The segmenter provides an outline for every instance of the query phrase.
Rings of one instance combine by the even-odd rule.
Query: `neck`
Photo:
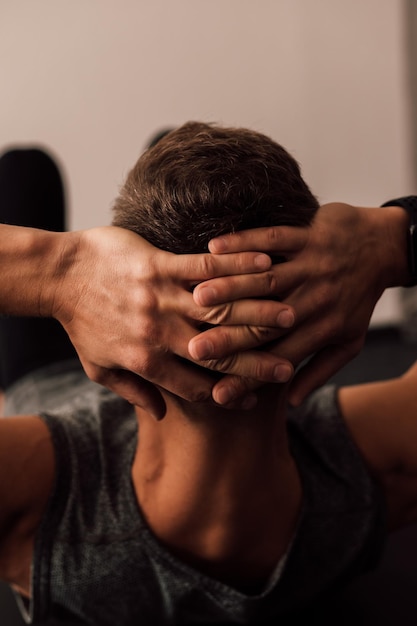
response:
[[[286,414],[286,393],[276,386],[263,389],[262,398],[257,408],[251,412],[240,413],[221,409],[206,403],[200,405],[190,404],[166,393],[167,415],[161,422],[157,422],[148,414],[138,409],[140,435],[133,473],[139,503],[152,530],[172,551],[208,573],[238,585],[246,584],[241,572],[257,572],[256,579],[262,580],[269,575],[290,541],[298,514],[301,494],[297,471],[288,449],[285,420]]]

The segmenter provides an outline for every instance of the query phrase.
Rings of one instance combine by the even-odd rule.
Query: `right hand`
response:
[[[265,271],[272,263],[267,255],[251,252],[227,255],[176,255],[159,250],[137,235],[127,230],[114,227],[102,227],[78,232],[57,234],[61,246],[55,286],[49,311],[66,329],[87,374],[91,379],[111,389],[134,404],[141,406],[159,418],[164,415],[165,405],[155,384],[191,401],[210,398],[215,379],[205,370],[191,366],[187,343],[200,332],[202,324],[263,324],[267,327],[279,325],[279,315],[288,311],[291,321],[294,317],[290,306],[273,301],[260,306],[246,307],[236,302],[207,307],[196,305],[192,295],[193,287],[199,282],[221,276]],[[257,378],[263,381],[276,381],[281,366],[287,379],[292,375],[292,366],[283,357],[252,351],[236,362],[235,358],[217,359],[205,364],[213,370]],[[284,316],[283,325],[288,326],[288,318]]]

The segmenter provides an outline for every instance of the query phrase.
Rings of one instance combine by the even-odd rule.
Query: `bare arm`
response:
[[[54,472],[54,456],[50,434],[44,422],[37,416],[20,416],[0,420],[0,468],[0,579],[12,585],[19,591],[28,596],[30,589],[30,571],[33,553],[35,535],[45,509],[52,487]]]
[[[287,305],[272,303],[261,310],[241,306],[239,302],[209,308],[196,305],[192,297],[192,287],[203,280],[220,276],[264,271],[271,265],[268,255],[251,252],[243,254],[216,256],[210,254],[177,256],[158,250],[136,235],[121,228],[107,227],[72,233],[55,233],[0,224],[0,312],[15,315],[53,316],[59,320],[69,334],[88,376],[108,387],[132,402],[141,405],[158,417],[163,416],[165,407],[155,383],[189,400],[209,398],[214,382],[210,375],[189,365],[188,341],[199,332],[202,323],[248,324],[260,320],[267,325],[279,325],[278,315],[289,310]],[[290,365],[276,355],[254,352],[239,360],[214,361],[207,365],[217,370],[254,377],[266,382],[277,379],[276,368],[283,364],[290,371]]]
[[[387,502],[389,527],[394,529],[417,521],[417,362],[402,377],[392,380],[348,387],[339,390],[339,403],[349,429],[371,470],[383,486]]]
[[[60,234],[29,228],[0,224],[0,314],[42,316],[47,312],[43,310],[43,291],[55,282],[55,269],[59,259],[57,243]]]
[[[289,360],[296,366],[312,355],[312,359],[298,371],[292,383],[290,400],[297,405],[313,390],[319,386],[360,351],[374,306],[385,288],[408,283],[409,278],[407,263],[407,218],[405,210],[395,207],[365,209],[342,204],[332,204],[321,207],[311,227],[305,229],[284,227],[254,230],[234,234],[211,242],[211,251],[221,253],[256,249],[274,255],[284,255],[288,262],[273,266],[268,272],[255,276],[220,278],[200,284],[194,293],[197,304],[214,305],[232,298],[276,297],[295,309],[297,322],[293,330],[269,348],[271,352]],[[245,350],[284,335],[282,329],[262,329],[249,327],[235,329],[235,338],[225,335],[222,328],[214,329],[204,336],[193,338],[189,347],[191,355],[196,358],[215,358],[229,348]],[[256,386],[256,382],[228,375],[213,388],[213,397],[220,403],[230,401]]]

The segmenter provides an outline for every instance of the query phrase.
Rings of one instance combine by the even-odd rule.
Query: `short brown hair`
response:
[[[242,128],[223,128],[198,122],[189,122],[168,134],[141,156],[131,171],[115,202],[113,224],[134,231],[159,248],[176,253],[196,253],[206,251],[208,243],[213,237],[235,231],[264,226],[279,225],[291,225],[304,226],[310,223],[318,207],[317,201],[302,178],[298,164],[286,150],[263,134]]]

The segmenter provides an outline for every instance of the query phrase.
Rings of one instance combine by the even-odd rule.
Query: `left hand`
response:
[[[228,253],[247,250],[257,250],[286,257],[287,262],[276,265],[263,274],[220,278],[200,284],[193,293],[197,304],[208,306],[233,298],[276,298],[291,306],[296,313],[297,323],[292,331],[269,347],[270,352],[290,361],[296,367],[307,358],[314,355],[296,374],[290,390],[290,402],[298,405],[309,393],[322,384],[361,350],[373,309],[385,287],[405,278],[404,261],[405,254],[404,211],[392,207],[368,209],[341,204],[330,204],[320,208],[311,226],[307,228],[281,227],[261,228],[234,234],[211,241],[210,250],[215,253]],[[215,358],[227,349],[236,351],[250,349],[282,336],[282,329],[270,329],[264,335],[253,327],[237,328],[225,338],[222,327],[210,330],[204,338],[197,336],[192,339],[189,346],[190,354],[196,358]],[[227,376],[217,383],[213,390],[213,397],[218,402],[227,404],[260,384],[252,380]],[[244,351],[234,356],[238,360]]]

